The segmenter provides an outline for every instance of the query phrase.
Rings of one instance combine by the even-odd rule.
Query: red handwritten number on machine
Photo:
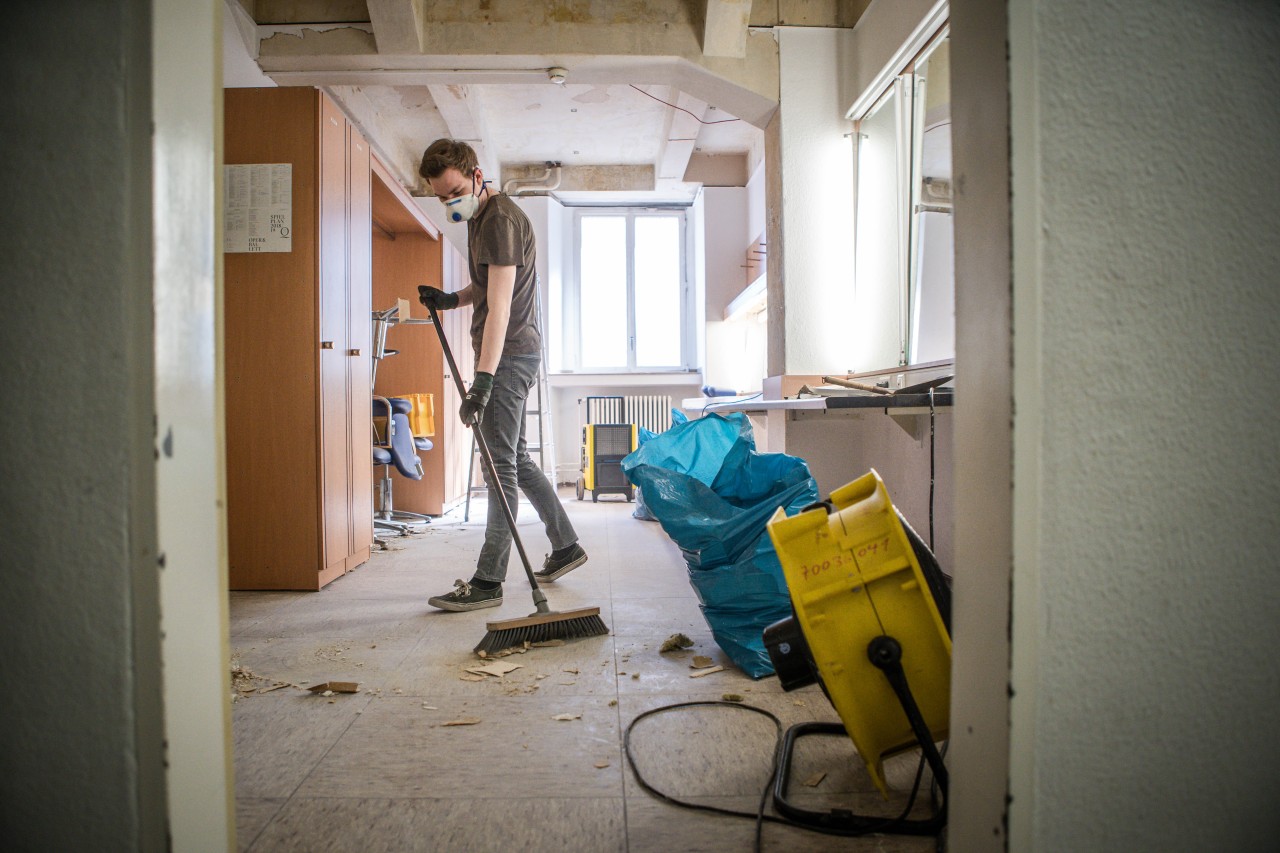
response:
[[[831,559],[824,560],[820,563],[808,564],[802,564],[801,571],[803,580],[811,580],[832,568],[842,568],[845,564],[844,554],[837,554]],[[856,558],[860,560],[881,555],[888,552],[890,538],[886,537],[882,540],[878,540],[867,544],[856,550]]]

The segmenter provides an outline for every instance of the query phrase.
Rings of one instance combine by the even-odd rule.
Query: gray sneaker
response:
[[[453,592],[428,599],[428,604],[439,609],[454,612],[461,612],[499,606],[502,602],[502,590],[501,586],[491,590],[482,590],[465,581],[458,579]]]
[[[535,576],[539,582],[552,582],[576,568],[584,564],[588,558],[586,552],[577,542],[562,551],[565,552],[557,557],[557,552],[546,556],[542,570],[535,572]]]

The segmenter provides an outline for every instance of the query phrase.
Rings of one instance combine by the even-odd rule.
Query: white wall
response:
[[[952,783],[947,846],[970,853],[1000,853],[1032,849],[1007,845],[1010,763],[1009,674],[1009,615],[1012,562],[1013,472],[1009,187],[1008,64],[1006,60],[1007,0],[955,0],[952,7],[951,32],[954,197],[957,396],[954,417],[954,546],[957,581],[953,589],[953,636],[950,765]]]
[[[151,8],[147,0],[53,8],[39,4],[8,7],[0,62],[11,85],[1,95],[7,127],[0,184],[6,211],[0,246],[5,261],[4,332],[0,337],[0,542],[4,542],[0,673],[6,688],[0,696],[0,750],[6,772],[0,780],[0,833],[8,850],[167,850],[156,518],[155,361],[152,277],[152,199]]]
[[[754,238],[748,224],[751,210],[750,188],[707,188],[703,189],[706,277],[706,358],[704,372],[705,384],[750,393],[760,390],[766,367],[766,327],[753,314],[725,322],[724,309],[746,287],[745,253]],[[756,181],[756,186],[762,198],[762,182]]]
[[[780,283],[785,292],[784,355],[786,373],[819,373],[854,368],[854,335],[849,334],[853,293],[852,256],[853,214],[851,124],[842,117],[847,104],[841,103],[839,60],[845,32],[837,29],[780,27],[775,30],[779,39],[780,85],[781,224],[783,231],[782,275]]]
[[[220,6],[199,0],[178,0],[154,5],[155,297],[156,411],[161,450],[157,472],[159,544],[163,558],[161,577],[165,720],[171,841],[175,851],[228,850],[234,843],[234,800],[227,676],[229,669],[227,569],[225,545],[223,412],[221,402],[221,224],[214,219],[221,185],[222,79],[216,79]]]
[[[746,219],[746,232],[750,241],[758,239],[765,241],[766,219],[765,165],[762,157],[757,163],[746,185],[747,194]]]
[[[1011,6],[1014,272],[1015,501],[1013,751],[1030,759],[1014,767],[1010,849],[1168,851],[1274,849],[1280,828],[1275,809],[1276,755],[1272,735],[1280,724],[1280,588],[1276,585],[1280,456],[1274,425],[1280,382],[1280,284],[1280,195],[1268,190],[1280,168],[1280,119],[1274,87],[1280,76],[1280,8],[1274,4],[1167,0],[1135,4],[1088,0],[1037,0]]]

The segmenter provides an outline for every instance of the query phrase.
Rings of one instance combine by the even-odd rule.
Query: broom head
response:
[[[565,640],[595,636],[607,635],[609,631],[600,616],[598,606],[558,612],[535,613],[527,617],[487,622],[487,633],[473,651],[488,654],[529,643],[545,642],[558,639]]]

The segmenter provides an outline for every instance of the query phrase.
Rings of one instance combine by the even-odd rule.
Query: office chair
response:
[[[410,401],[399,398],[387,398],[374,395],[373,400],[373,416],[386,418],[385,435],[380,437],[374,430],[373,464],[383,466],[383,475],[378,484],[378,505],[374,517],[375,528],[407,535],[414,525],[430,523],[430,517],[423,514],[394,510],[392,482],[390,470],[393,465],[406,479],[420,480],[424,474],[418,451],[430,450],[434,445],[428,438],[413,436],[408,417],[411,406]]]

